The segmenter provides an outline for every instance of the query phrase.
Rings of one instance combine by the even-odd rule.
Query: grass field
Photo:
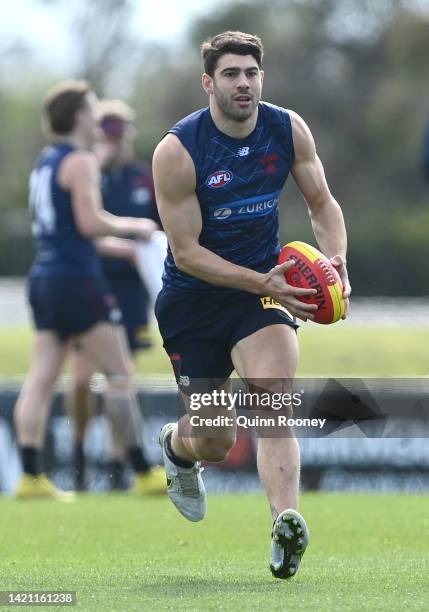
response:
[[[192,524],[182,518],[165,498],[137,499],[123,495],[100,497],[82,496],[75,504],[63,505],[47,501],[20,502],[10,499],[0,499],[0,588],[4,590],[76,590],[79,610],[104,611],[153,610],[207,610],[360,611],[429,610],[429,520],[427,496],[316,494],[307,493],[302,496],[301,509],[311,529],[311,542],[298,575],[290,581],[280,581],[271,577],[268,566],[270,519],[263,495],[214,495],[209,497],[209,513],[204,523]]]
[[[309,324],[303,327],[299,333],[301,353],[298,375],[371,376],[425,376],[429,374],[429,354],[427,348],[429,344],[429,328],[379,327],[342,326],[340,322],[337,326],[326,327]],[[30,355],[31,337],[30,329],[23,327],[0,328],[0,377],[19,376],[26,372]],[[138,373],[147,375],[160,374],[171,374],[171,367],[162,347],[158,333],[153,333],[156,344],[155,348],[140,353],[138,359]]]

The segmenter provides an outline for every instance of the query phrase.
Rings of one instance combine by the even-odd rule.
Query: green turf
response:
[[[306,324],[299,333],[301,352],[298,375],[369,376],[426,376],[429,372],[429,359],[427,349],[429,342],[429,328],[379,327],[345,327],[340,322],[337,326],[327,327]],[[26,328],[0,328],[0,377],[19,376],[26,372],[29,360],[31,337],[30,331]],[[137,365],[138,373],[143,375],[164,374],[171,375],[171,367],[161,344],[159,335],[154,332],[155,348],[148,351],[140,352]]]
[[[0,377],[22,376],[27,371],[31,352],[31,330],[27,327],[0,327]],[[138,356],[138,372],[149,375],[158,374],[171,374],[171,368],[170,363],[166,354],[162,347],[161,339],[158,333],[153,333],[153,337],[155,345],[153,349],[140,352]]]
[[[95,611],[162,610],[221,610],[362,611],[429,610],[429,530],[428,497],[415,495],[364,495],[316,493],[303,495],[301,505],[311,530],[311,542],[298,575],[289,581],[280,581],[271,577],[267,566],[270,520],[263,495],[218,495],[209,497],[209,514],[203,523],[193,525],[181,517],[166,498],[136,499],[123,495],[91,497],[83,495],[75,504],[65,505],[47,501],[20,502],[10,499],[0,499],[0,588],[4,590],[77,590],[78,609]]]
[[[341,323],[336,326],[317,326],[309,323],[299,332],[300,346],[300,363],[297,374],[301,375],[368,376],[427,376],[429,372],[429,357],[427,349],[429,341],[429,328],[382,327],[358,326],[341,327]]]

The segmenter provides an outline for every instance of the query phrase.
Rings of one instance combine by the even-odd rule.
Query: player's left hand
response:
[[[346,319],[349,311],[349,298],[351,294],[352,290],[349,280],[347,271],[346,262],[342,256],[337,255],[330,259],[330,263],[334,266],[338,273],[342,282],[343,286],[343,297],[345,301],[345,312],[342,319]]]

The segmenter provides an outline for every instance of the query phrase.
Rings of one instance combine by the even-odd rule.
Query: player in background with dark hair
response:
[[[240,32],[224,32],[205,42],[202,47],[204,70],[202,85],[209,98],[209,107],[192,113],[175,125],[159,144],[154,154],[153,167],[157,202],[169,244],[162,289],[155,309],[165,348],[174,365],[178,384],[186,402],[189,393],[230,388],[228,380],[233,369],[243,378],[269,393],[290,391],[298,360],[298,348],[295,318],[311,319],[317,306],[304,303],[296,298],[314,294],[315,290],[295,288],[287,284],[284,274],[294,261],[276,266],[279,252],[278,198],[290,172],[293,176],[307,204],[314,233],[322,251],[337,268],[343,283],[345,300],[351,291],[346,268],[346,232],[341,209],[330,192],[310,129],[295,112],[261,101],[263,75],[262,64],[263,48],[260,38]],[[273,513],[270,568],[274,576],[287,579],[296,573],[309,539],[307,524],[297,510],[299,489],[300,453],[297,441],[292,429],[282,437],[258,437],[257,467]],[[177,424],[166,424],[160,435],[170,498],[184,516],[193,521],[202,520],[206,511],[206,497],[200,470],[200,461],[222,461],[235,443],[236,430],[232,424],[216,428],[216,435],[198,434],[192,427],[188,414]],[[212,408],[213,414],[226,413]]]
[[[93,241],[98,237],[111,235],[121,237],[132,235],[148,241],[157,227],[152,220],[116,216],[102,209],[97,159],[89,150],[94,143],[97,127],[95,117],[97,99],[87,82],[70,80],[53,87],[47,94],[43,111],[43,125],[50,144],[41,152],[30,180],[30,202],[36,255],[29,277],[29,298],[35,326],[34,345],[31,367],[18,398],[14,414],[17,437],[24,472],[17,489],[17,496],[23,498],[44,497],[67,501],[71,496],[57,489],[42,472],[41,459],[53,390],[70,347],[77,342],[87,351],[107,377],[106,408],[114,415],[131,415],[124,419],[128,426],[125,435],[128,454],[136,472],[147,472],[150,467],[142,451],[139,428],[131,425],[137,402],[133,381],[133,371],[123,328],[117,324],[119,312],[110,301]]]
[[[150,168],[135,159],[134,143],[137,135],[134,110],[121,100],[101,100],[97,107],[97,119],[100,130],[94,148],[101,170],[101,189],[104,209],[115,215],[151,219],[158,225],[159,221],[154,194],[154,188]],[[110,291],[116,300],[121,311],[123,324],[126,331],[129,349],[133,355],[139,350],[150,345],[148,322],[148,295],[136,267],[134,241],[124,241],[108,237],[97,240],[97,250],[102,257],[103,271]],[[91,414],[91,401],[90,380],[97,368],[86,352],[78,349],[74,352],[72,370],[72,391],[68,404],[73,417],[75,436],[75,486],[80,490],[85,488],[85,472],[84,437]],[[111,422],[113,460],[111,464],[112,476],[112,488],[124,488],[123,476],[126,453],[120,427]],[[137,493],[146,493],[147,477],[136,475],[133,489]],[[165,483],[163,479],[159,486],[165,491]]]

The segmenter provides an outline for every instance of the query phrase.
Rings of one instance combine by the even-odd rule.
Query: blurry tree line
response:
[[[139,131],[138,153],[148,161],[159,139],[177,120],[208,102],[200,87],[201,62],[198,47],[205,38],[226,29],[239,29],[261,35],[265,48],[265,67],[264,99],[299,112],[311,127],[332,191],[344,210],[349,234],[349,268],[356,295],[429,295],[429,181],[422,169],[422,137],[429,114],[429,17],[405,0],[257,0],[232,2],[191,24],[187,43],[172,50],[127,38],[127,20],[131,19],[130,0],[94,0],[84,3],[75,31],[79,49],[74,75],[90,78],[100,95],[123,96],[116,74],[129,70],[128,100],[137,110]],[[39,128],[41,103],[46,86],[67,75],[37,74],[21,87],[0,86],[0,111],[2,119],[2,137],[0,141],[0,275],[24,275],[32,257],[27,210],[27,177],[43,141]],[[281,238],[283,242],[298,239],[315,243],[305,205],[290,178],[281,201]]]

